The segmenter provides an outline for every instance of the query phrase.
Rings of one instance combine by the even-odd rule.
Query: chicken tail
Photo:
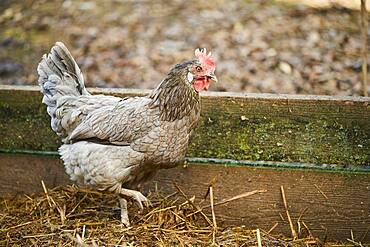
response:
[[[39,76],[38,82],[44,95],[42,102],[47,105],[47,111],[51,118],[51,127],[55,132],[59,133],[63,130],[60,123],[61,119],[56,117],[57,103],[58,99],[63,96],[71,96],[90,95],[86,89],[84,83],[84,79],[82,73],[74,59],[64,44],[58,41],[51,50],[49,54],[45,54],[42,58],[42,60],[39,64],[37,69]]]

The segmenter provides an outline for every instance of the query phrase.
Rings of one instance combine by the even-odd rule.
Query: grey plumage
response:
[[[103,190],[113,191],[121,196],[120,203],[126,205],[123,198],[129,197],[137,201],[140,205],[147,203],[147,199],[139,192],[135,190],[159,169],[173,167],[184,159],[191,132],[200,116],[200,108],[199,95],[186,80],[186,75],[194,64],[198,65],[199,61],[194,60],[175,66],[157,88],[148,97],[136,97],[124,99],[118,97],[99,95],[91,95],[85,88],[83,76],[78,66],[68,50],[62,42],[57,42],[48,55],[44,55],[37,69],[39,76],[39,84],[44,95],[43,100],[47,107],[47,112],[51,118],[51,128],[59,135],[63,136],[65,144],[58,148],[67,173],[73,181]],[[122,223],[129,224],[127,212],[122,212]]]

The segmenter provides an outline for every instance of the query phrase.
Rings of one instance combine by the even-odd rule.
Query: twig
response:
[[[86,226],[84,223],[82,230],[81,238],[83,242],[85,238]]]
[[[268,190],[253,190],[255,191],[247,192],[243,193],[233,197],[227,199],[221,200],[221,201],[214,204],[214,206],[222,205],[223,204],[236,200],[253,195],[259,193],[264,193]],[[211,207],[210,203],[209,205],[204,206],[202,207],[198,210],[187,216],[188,217],[192,216],[193,215],[198,213],[204,209]]]
[[[125,237],[125,233],[124,235],[123,233],[117,244],[114,245],[116,246],[120,246],[121,243]]]
[[[151,230],[159,230],[164,232],[179,233],[210,233],[211,231],[212,230],[206,229],[199,229],[183,230],[173,230],[162,228],[154,228]]]
[[[268,191],[266,190],[253,190],[255,191],[247,192],[243,193],[233,197],[227,199],[221,200],[221,201],[214,204],[214,206],[222,205],[223,204],[236,200],[253,195],[259,193],[264,193]],[[203,207],[201,208],[204,209],[209,207],[212,205],[208,205]]]
[[[171,213],[176,217],[178,218],[185,223],[186,223],[186,220],[178,214],[176,212],[172,211],[169,212]]]
[[[178,206],[176,205],[172,205],[174,206],[165,207],[167,208],[156,209],[151,211],[144,216],[146,217],[152,214],[166,211],[172,209],[176,208]],[[181,206],[184,205],[184,204],[185,203],[181,204]]]
[[[304,208],[302,212],[300,214],[298,218],[297,222],[300,221],[304,214],[308,209],[308,207]]]
[[[260,231],[261,230],[257,228],[256,233],[257,237],[258,247],[262,247],[261,236]]]
[[[58,233],[51,233],[47,234],[42,234],[30,235],[22,236],[22,238],[33,238],[46,237],[53,236],[57,234]]]
[[[175,187],[185,199],[198,211],[196,212],[200,212],[203,217],[207,222],[208,224],[212,226],[212,223],[205,213],[204,213],[200,207],[194,204],[195,203],[191,200],[190,199],[182,190],[175,182],[174,185]]]
[[[146,221],[152,217],[152,215],[163,212],[179,207],[181,207],[189,203],[188,200],[179,205],[173,205],[165,208],[155,209],[154,209],[143,216],[138,220],[134,223],[137,223],[141,221]],[[167,200],[168,198],[168,196],[167,196],[162,200]],[[171,196],[178,193],[178,192],[171,194]],[[177,200],[178,199],[174,200],[177,201]]]
[[[209,188],[210,201],[212,214],[213,227],[212,242],[212,246],[215,246],[216,244],[215,237],[217,229],[216,216],[215,218],[214,204],[213,189],[212,184]]]
[[[209,187],[210,201],[212,213],[213,227],[216,228],[217,228],[216,217],[215,218],[214,205],[213,189],[213,187],[211,186]]]
[[[77,208],[82,202],[83,201],[87,198],[87,194],[86,193],[83,197],[74,207],[66,216],[70,216]]]
[[[297,234],[294,228],[294,226],[291,219],[288,209],[287,203],[284,190],[283,186],[281,186],[281,192],[283,201],[287,216],[291,231],[292,235],[293,240],[294,239],[297,239]]]
[[[0,232],[5,232],[10,230],[13,229],[27,225],[32,223],[34,222],[28,222],[24,223],[13,226],[3,229],[0,229]]]
[[[38,245],[36,241],[34,239],[30,238],[29,240],[31,241],[32,245],[32,246],[36,246],[37,247]]]
[[[267,234],[269,234],[278,226],[278,222],[277,222],[270,228],[271,229],[267,231]]]
[[[66,209],[66,205],[64,203],[63,208],[61,207],[60,206],[58,203],[57,204],[51,196],[50,198],[51,202],[53,203],[60,215],[60,217],[62,225],[64,225],[64,223],[66,219],[65,213]]]
[[[328,198],[324,192],[315,184],[314,185],[319,192],[323,195],[325,199],[329,199]]]
[[[281,213],[279,212],[280,219],[283,221],[285,221],[285,219]]]
[[[216,246],[216,233],[215,229],[213,229],[212,234],[212,246]]]
[[[362,244],[355,241],[351,239],[347,238],[348,239],[346,240],[350,242],[356,246],[364,247],[363,246]]]
[[[303,226],[305,227],[310,237],[314,237],[313,236],[310,230],[307,225],[306,225],[304,221],[302,221]]]
[[[45,194],[50,208],[52,208],[52,206],[50,198],[48,194],[48,192],[43,180],[41,180],[41,185],[42,183],[43,190]]]
[[[368,95],[368,91],[367,86],[368,88],[367,75],[367,30],[368,32],[367,25],[367,17],[366,4],[366,0],[361,0],[361,28],[363,45],[362,48],[362,61],[363,59],[362,67],[362,71],[363,79],[362,77],[363,83],[363,95],[367,97]]]
[[[217,173],[217,175],[213,177],[209,183],[209,187],[214,185],[215,184],[217,180],[219,175]],[[209,192],[209,188],[206,192],[205,196],[204,197],[204,201],[206,199],[209,194],[210,190]]]
[[[306,211],[308,210],[308,207],[306,207],[300,214],[297,220],[298,230],[298,237],[301,233],[301,222],[300,224],[301,219]]]

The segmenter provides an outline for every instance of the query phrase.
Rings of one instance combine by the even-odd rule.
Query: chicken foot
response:
[[[141,192],[133,190],[121,188],[119,201],[121,210],[121,222],[124,226],[128,227],[130,226],[130,222],[128,214],[127,197],[131,198],[132,199],[138,203],[140,209],[143,210],[144,206],[148,206],[149,205],[149,201]]]
[[[144,206],[149,206],[149,201],[141,192],[133,190],[122,188],[121,187],[120,194],[123,197],[128,197],[132,199],[137,202],[138,205],[141,210],[145,209],[144,208]]]

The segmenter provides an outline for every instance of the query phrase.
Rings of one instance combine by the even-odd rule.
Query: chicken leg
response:
[[[121,222],[124,226],[129,227],[130,225],[130,223],[128,215],[127,200],[121,197],[120,196],[119,200],[121,211]]]
[[[128,227],[130,226],[130,222],[128,214],[127,200],[126,198],[128,197],[136,201],[141,211],[145,208],[143,207],[149,205],[149,201],[141,192],[133,190],[121,188],[119,201],[121,210],[121,223],[127,227]]]

